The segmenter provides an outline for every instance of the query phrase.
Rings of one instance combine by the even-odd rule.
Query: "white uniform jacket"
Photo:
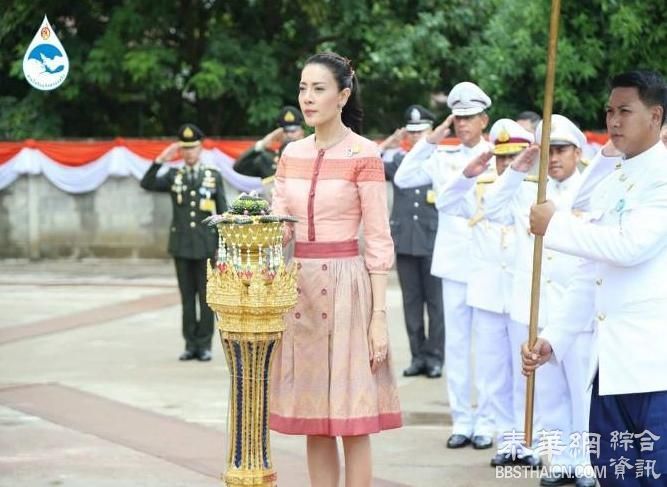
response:
[[[529,324],[532,281],[534,238],[529,230],[529,214],[531,205],[536,202],[537,192],[537,183],[524,181],[525,174],[508,168],[498,182],[497,190],[489,193],[484,202],[489,218],[515,225],[517,240],[516,259],[513,263],[514,269],[510,315],[513,320],[525,324]],[[540,311],[538,323],[540,328],[547,326],[551,323],[561,304],[564,292],[569,280],[579,263],[579,258],[545,249],[542,262],[540,292]],[[555,201],[557,208],[568,211],[579,188],[581,175],[577,171],[569,178],[561,183],[550,179],[547,184],[547,199]]]
[[[497,313],[508,313],[510,304],[515,246],[514,226],[489,221],[484,215],[482,201],[485,192],[492,191],[495,183],[481,182],[474,178],[468,178],[461,174],[444,187],[438,196],[436,207],[443,214],[465,218],[472,231],[472,243],[470,248],[469,261],[465,263],[469,270],[466,303],[470,306],[480,309]]]
[[[593,298],[589,302],[595,315],[596,335],[589,378],[592,380],[599,366],[599,390],[601,395],[635,393],[667,390],[667,287],[664,282],[667,271],[667,149],[661,141],[640,155],[623,161],[619,168],[599,183],[590,195],[590,221],[575,217],[569,212],[557,211],[550,222],[544,240],[546,247],[590,260],[595,263]],[[573,336],[562,327],[558,327],[558,336],[542,335],[552,343],[556,355],[567,349]],[[577,280],[583,282],[592,276],[577,275]]]
[[[471,148],[461,145],[449,147],[429,143],[423,138],[407,153],[394,177],[394,183],[401,188],[407,188],[431,184],[436,195],[451,180],[457,177],[472,158],[491,149],[490,143],[483,139],[475,146]],[[471,230],[465,218],[458,216],[452,216],[439,212],[438,225],[434,249],[431,272],[435,276],[465,283],[469,272],[468,259],[471,235]]]

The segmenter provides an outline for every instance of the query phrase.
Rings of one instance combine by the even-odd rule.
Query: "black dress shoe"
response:
[[[577,481],[576,477],[565,472],[560,473],[555,473],[541,478],[539,485],[543,487],[550,487],[573,484]]]
[[[185,361],[192,360],[196,358],[197,358],[197,354],[194,351],[186,350],[179,356],[179,360],[181,361]]]
[[[539,456],[527,455],[522,457],[517,457],[515,461],[515,465],[525,466],[531,469],[538,469],[542,467],[542,462]]]
[[[472,438],[472,447],[479,450],[491,448],[493,444],[493,440],[492,437],[484,435],[474,435]]]
[[[212,358],[212,353],[208,350],[203,350],[198,352],[197,356],[197,360],[202,361],[210,361]]]
[[[469,437],[461,434],[452,434],[447,441],[447,448],[454,449],[461,448],[467,446],[471,441]]]
[[[425,368],[423,363],[413,361],[410,366],[403,370],[403,375],[406,377],[411,377],[420,375],[425,372]]]
[[[575,483],[575,487],[596,487],[597,483],[595,479],[590,477],[580,477],[576,479]]]
[[[509,453],[496,453],[489,463],[493,467],[503,467],[508,466],[515,465],[517,460],[516,456]]]
[[[429,378],[440,378],[442,375],[442,367],[439,365],[433,365],[435,366],[430,366],[426,368],[425,375]]]

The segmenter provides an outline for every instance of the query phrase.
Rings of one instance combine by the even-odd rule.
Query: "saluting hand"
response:
[[[512,169],[516,171],[526,173],[531,170],[539,158],[539,154],[540,146],[535,143],[527,148],[516,157],[511,164]]]
[[[379,146],[381,153],[389,149],[395,148],[399,147],[402,140],[407,130],[403,127],[402,128],[396,129],[393,134],[386,138]]]
[[[284,131],[282,127],[278,127],[278,128],[274,130],[269,133],[260,141],[261,147],[263,149],[267,147],[270,147],[275,144],[279,144],[283,142]]]
[[[433,144],[437,144],[452,133],[451,128],[455,118],[455,115],[451,114],[426,137],[427,142]]]
[[[156,163],[161,164],[167,161],[172,159],[176,154],[180,148],[179,142],[174,142],[167,146],[158,156],[155,160]]]
[[[547,362],[550,358],[553,352],[551,345],[547,340],[538,337],[534,346],[531,350],[526,341],[522,346],[521,352],[522,364],[522,371],[523,375],[528,376],[534,372],[537,368]]]
[[[472,160],[466,167],[463,171],[464,176],[467,178],[473,178],[478,176],[484,173],[488,168],[490,163],[490,159],[494,156],[490,150],[479,155]]]

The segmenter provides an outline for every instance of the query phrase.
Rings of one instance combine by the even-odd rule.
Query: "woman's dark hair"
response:
[[[663,118],[661,123],[664,123],[667,115],[667,84],[661,75],[655,71],[641,70],[637,70],[619,74],[613,77],[609,82],[610,89],[618,87],[637,87],[639,99],[647,106],[661,106],[663,109]]]
[[[360,134],[362,130],[363,112],[360,93],[360,88],[358,80],[350,60],[332,52],[325,52],[316,54],[307,59],[305,65],[312,64],[320,64],[328,68],[333,75],[338,87],[339,91],[348,88],[352,91],[346,104],[342,109],[341,117],[344,124],[355,132]]]

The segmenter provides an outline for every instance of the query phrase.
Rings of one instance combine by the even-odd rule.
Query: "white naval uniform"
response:
[[[468,260],[471,238],[471,230],[465,218],[447,215],[439,211],[437,236],[435,242],[431,273],[442,279],[445,326],[445,368],[449,399],[453,422],[453,434],[472,435],[475,431],[475,419],[472,408],[471,344],[472,310],[466,303],[466,284],[469,272]],[[447,182],[459,175],[471,159],[491,148],[490,144],[483,139],[475,146],[470,148],[461,144],[454,147],[437,146],[422,139],[407,153],[395,175],[394,182],[400,189],[432,184],[436,195]]]
[[[549,223],[545,237],[546,247],[593,261],[595,273],[591,275],[577,274],[575,283],[579,285],[568,290],[568,298],[579,291],[592,297],[588,300],[566,299],[564,313],[582,312],[578,307],[586,306],[586,311],[594,315],[595,330],[587,383],[591,383],[599,370],[599,395],[626,394],[667,390],[667,324],[667,294],[664,280],[667,273],[667,148],[659,141],[653,147],[635,157],[623,160],[619,168],[596,185],[591,194],[589,220],[584,221],[558,210]],[[567,320],[544,330],[542,335],[553,347],[555,360],[561,361],[566,357],[573,340],[573,334],[581,324]]]
[[[493,191],[493,184],[475,182],[477,178],[466,178],[462,174],[441,190],[436,203],[438,210],[447,214],[467,218],[472,231],[472,240],[469,265],[470,269],[467,286],[466,303],[473,308],[473,327],[475,335],[475,368],[479,390],[475,434],[493,437],[497,430],[504,431],[512,428],[512,358],[508,332],[512,282],[512,267],[515,251],[514,226],[491,222],[484,217],[482,202],[484,193]]]
[[[582,327],[566,360],[558,365],[550,363],[539,369],[536,378],[536,393],[534,415],[534,432],[533,447],[539,440],[540,431],[556,432],[567,447],[551,459],[551,463],[568,469],[578,464],[587,465],[589,461],[583,451],[569,448],[572,434],[585,432],[590,404],[590,398],[583,383],[592,337],[592,329]],[[514,427],[515,431],[523,431],[524,426],[526,381],[521,372],[520,346],[528,339],[528,324],[530,320],[530,303],[532,279],[532,260],[534,240],[529,231],[528,219],[530,207],[536,200],[537,184],[523,182],[525,175],[510,168],[500,182],[496,200],[487,203],[491,215],[501,219],[512,218],[517,230],[517,256],[512,294],[510,335],[513,353]],[[545,327],[557,320],[566,287],[578,267],[583,264],[580,259],[546,249],[543,255],[541,281],[539,327]],[[582,176],[577,172],[563,182],[550,179],[547,184],[547,199],[553,201],[560,210],[569,211],[582,183]]]

